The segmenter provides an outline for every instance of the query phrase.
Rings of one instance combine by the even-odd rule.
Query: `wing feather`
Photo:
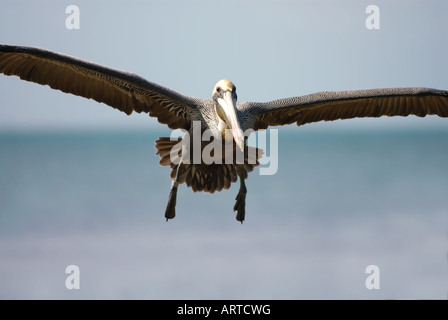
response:
[[[191,122],[191,114],[197,112],[196,99],[186,96],[152,82],[147,81],[135,74],[110,68],[63,54],[37,48],[0,45],[0,73],[18,76],[24,80],[46,85],[58,90],[98,101],[113,107],[129,115],[134,111],[139,113],[144,112],[173,129],[180,128],[189,130]]]
[[[243,129],[252,128],[256,130],[265,129],[269,126],[276,126],[290,124],[295,122],[299,126],[309,123],[321,121],[329,121],[362,117],[401,116],[407,116],[411,114],[421,117],[434,114],[443,117],[448,117],[448,91],[426,88],[393,88],[391,89],[380,89],[334,92],[321,92],[305,96],[278,100],[265,103],[242,103],[241,110],[244,114],[244,120]]]

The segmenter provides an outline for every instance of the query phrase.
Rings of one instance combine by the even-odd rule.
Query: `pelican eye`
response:
[[[221,93],[222,90],[221,87],[217,87],[216,90],[217,93]]]

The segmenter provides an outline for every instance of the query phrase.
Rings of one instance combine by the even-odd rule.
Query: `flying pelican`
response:
[[[236,155],[240,150],[243,154],[243,159],[239,161],[207,163],[203,161],[191,163],[181,147],[176,148],[185,138],[180,139],[160,138],[156,142],[157,154],[161,156],[160,164],[164,166],[170,165],[172,182],[165,214],[166,220],[174,218],[178,185],[184,183],[195,191],[213,192],[228,188],[240,178],[240,187],[234,208],[237,212],[236,219],[243,223],[245,216],[245,202],[247,191],[245,180],[254,167],[258,165],[258,158],[263,154],[261,150],[247,147],[245,133],[248,129],[259,130],[269,127],[295,123],[299,126],[308,123],[360,117],[407,116],[411,114],[421,117],[433,114],[443,117],[448,117],[448,91],[426,88],[396,88],[316,93],[304,96],[281,99],[263,103],[251,102],[237,102],[236,86],[228,80],[221,80],[214,87],[211,99],[197,98],[183,95],[160,85],[146,80],[135,74],[110,68],[74,57],[38,48],[0,45],[0,73],[18,76],[23,80],[35,82],[65,92],[102,102],[129,115],[133,112],[145,112],[172,129],[184,129],[194,139],[195,122],[199,124],[200,133],[209,130],[215,141],[221,141],[222,145],[230,145]],[[205,148],[204,142],[200,141],[201,150]],[[255,149],[255,156],[249,156]],[[196,141],[189,141],[191,146]],[[231,136],[226,135],[230,130]]]

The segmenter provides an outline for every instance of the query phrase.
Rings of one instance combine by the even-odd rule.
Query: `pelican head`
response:
[[[226,129],[230,129],[232,133],[234,139],[236,143],[243,152],[244,148],[244,137],[237,115],[236,104],[237,100],[236,87],[231,81],[227,80],[221,80],[214,86],[212,97],[215,103],[215,109],[218,116],[226,125]]]

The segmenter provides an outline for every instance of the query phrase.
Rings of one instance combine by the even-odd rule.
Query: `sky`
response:
[[[75,56],[111,67],[126,70],[190,96],[210,97],[214,84],[222,78],[228,78],[235,83],[240,101],[265,101],[323,91],[419,86],[448,89],[448,42],[444,41],[448,25],[446,16],[448,1],[343,1],[207,1],[203,0],[187,1],[168,0],[154,1],[53,1],[47,0],[31,1],[1,0],[0,5],[0,43],[4,44],[41,47]],[[147,128],[169,130],[144,114],[128,116],[108,106],[17,79],[0,75],[0,130],[61,129],[81,130]],[[404,119],[360,119],[308,125],[317,128],[412,127],[445,126],[445,120],[435,117],[420,118],[409,117]],[[70,16],[65,9],[73,3],[79,7],[80,29],[66,29],[66,19]],[[373,4],[379,8],[379,29],[367,29],[366,7]]]

